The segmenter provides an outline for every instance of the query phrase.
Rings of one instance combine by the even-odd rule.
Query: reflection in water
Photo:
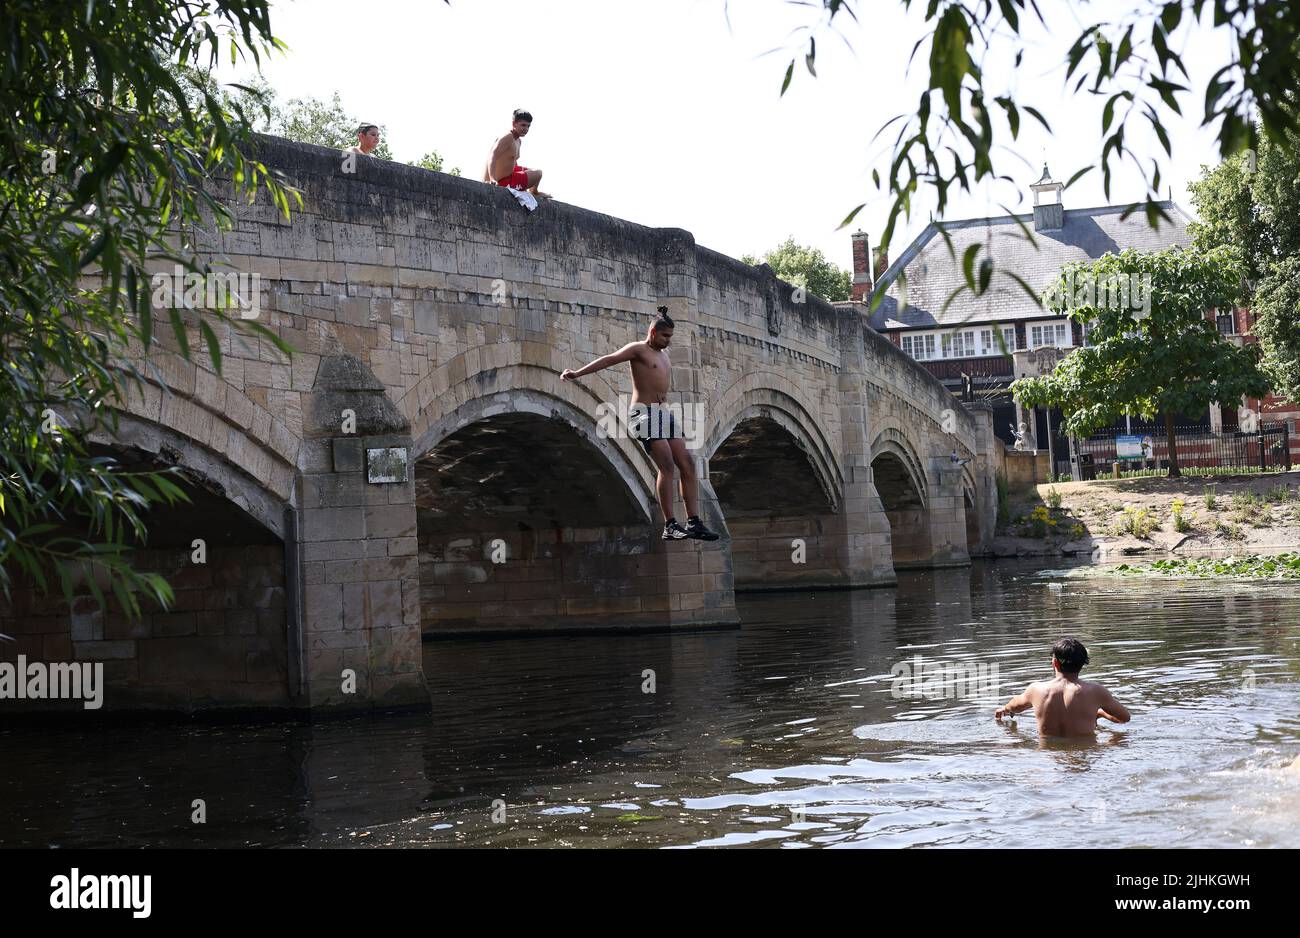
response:
[[[1300,775],[1284,769],[1300,750],[1300,596],[1293,586],[1092,580],[1036,572],[1027,564],[1001,562],[960,570],[903,573],[897,589],[741,596],[742,631],[649,636],[587,636],[428,644],[424,654],[434,713],[284,725],[121,725],[0,729],[0,845],[309,845],[974,846],[1300,846]],[[1039,740],[1031,712],[999,725],[992,709],[1050,671],[1050,644],[1067,633],[1086,641],[1094,662],[1084,675],[1104,682],[1135,715],[1130,725],[1102,728],[1093,740]],[[917,656],[946,669],[997,664],[996,680],[985,696],[896,696],[892,667]],[[208,824],[191,824],[192,801],[206,800]],[[647,670],[654,671],[655,693],[643,693]]]

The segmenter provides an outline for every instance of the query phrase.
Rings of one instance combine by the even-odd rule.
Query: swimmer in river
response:
[[[698,482],[693,459],[688,452],[676,414],[657,406],[667,404],[671,381],[671,362],[667,352],[675,326],[665,307],[658,307],[659,314],[650,327],[645,341],[629,343],[616,352],[597,359],[577,370],[564,369],[561,380],[572,380],[623,362],[630,362],[634,391],[632,401],[637,416],[632,419],[632,432],[642,443],[658,470],[656,489],[659,503],[665,519],[663,540],[690,538],[708,541],[718,540],[718,535],[706,527],[699,517]],[[680,490],[688,515],[685,528],[676,521],[673,513],[674,495],[672,481],[674,466],[680,473]]]
[[[1130,719],[1129,711],[1122,705],[1099,683],[1079,681],[1079,672],[1090,661],[1085,645],[1073,638],[1063,638],[1052,646],[1052,662],[1056,675],[1054,679],[1031,683],[1023,693],[1014,697],[1004,706],[995,710],[995,720],[1033,708],[1041,737],[1083,737],[1095,734],[1097,720],[1104,718],[1117,723],[1127,723]]]

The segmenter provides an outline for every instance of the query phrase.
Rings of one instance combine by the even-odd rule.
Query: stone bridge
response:
[[[233,231],[194,231],[200,249],[233,270],[261,275],[260,321],[297,350],[289,360],[264,339],[223,331],[223,373],[215,375],[196,333],[191,362],[167,351],[155,356],[165,383],[132,398],[116,438],[98,442],[137,465],[180,465],[192,482],[194,502],[177,510],[154,509],[141,565],[164,572],[176,587],[176,603],[136,621],[81,599],[73,606],[19,591],[0,628],[17,633],[19,652],[48,659],[105,662],[108,707],[347,709],[428,704],[420,661],[422,636],[602,629],[675,629],[737,625],[734,590],[886,587],[901,567],[963,565],[991,537],[996,508],[996,445],[989,413],[965,410],[937,381],[852,312],[800,294],[771,273],[698,246],[686,230],[648,228],[552,201],[530,215],[506,192],[475,181],[363,157],[350,174],[335,151],[267,138],[260,157],[300,187],[305,206],[287,221],[268,204],[237,205]],[[705,520],[726,535],[716,543],[661,541],[652,464],[639,443],[601,423],[631,397],[629,368],[619,367],[563,384],[558,375],[640,338],[661,304],[678,323],[672,345],[674,401],[700,417],[696,450]],[[193,562],[195,538],[207,546],[203,564]]]

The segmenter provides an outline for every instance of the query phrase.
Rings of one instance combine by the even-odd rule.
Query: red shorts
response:
[[[527,168],[517,164],[511,174],[497,181],[497,185],[503,187],[525,190],[528,188]]]

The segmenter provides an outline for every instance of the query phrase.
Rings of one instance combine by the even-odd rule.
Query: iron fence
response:
[[[1238,431],[1215,433],[1202,427],[1175,427],[1176,453],[1180,469],[1237,469],[1245,472],[1291,470],[1291,459],[1288,421],[1261,425],[1253,432]],[[1128,435],[1113,430],[1077,441],[1081,473],[1084,479],[1112,473],[1117,457],[1116,437]],[[1138,431],[1133,434],[1142,438],[1146,459],[1119,459],[1121,471],[1145,468],[1165,469],[1169,463],[1168,442],[1164,428]]]

